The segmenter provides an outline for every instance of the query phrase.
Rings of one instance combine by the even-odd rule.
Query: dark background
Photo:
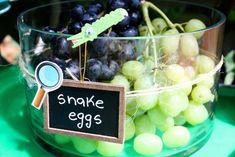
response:
[[[5,35],[10,34],[14,39],[19,40],[16,21],[18,15],[22,12],[33,7],[43,4],[60,1],[58,0],[16,0],[12,2],[11,3],[11,9],[6,13],[2,15],[0,15],[0,42],[1,42]],[[187,0],[187,2],[190,1],[195,2],[193,3],[205,4],[205,5],[213,7],[221,11],[225,14],[227,18],[225,32],[223,48],[223,53],[225,54],[229,51],[233,49],[235,49],[235,43],[234,45],[235,39],[235,0],[196,0],[198,1],[192,0]]]

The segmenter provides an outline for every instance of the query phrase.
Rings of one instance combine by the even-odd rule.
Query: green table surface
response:
[[[53,157],[52,155],[45,151],[33,141],[33,139],[30,128],[29,119],[27,119],[26,112],[25,88],[21,74],[17,66],[8,66],[6,67],[0,67],[0,157]],[[235,157],[235,96],[231,96],[231,91],[230,91],[230,96],[226,96],[226,94],[222,91],[218,98],[218,103],[216,107],[216,117],[215,121],[214,130],[208,142],[197,152],[190,157]]]

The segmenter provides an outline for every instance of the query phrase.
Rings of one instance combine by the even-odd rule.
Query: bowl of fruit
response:
[[[209,138],[213,129],[214,105],[216,101],[216,91],[219,72],[223,62],[221,48],[225,18],[223,14],[215,9],[200,5],[186,2],[165,1],[155,0],[151,1],[130,0],[86,1],[81,0],[55,3],[37,7],[24,12],[18,17],[18,26],[22,53],[19,59],[18,63],[25,77],[27,88],[26,92],[28,104],[28,109],[34,135],[37,142],[54,154],[77,156],[160,156],[188,156],[202,147]],[[31,104],[37,89],[34,73],[37,66],[44,61],[50,61],[57,64],[62,70],[64,80],[95,82],[121,86],[125,88],[125,113],[124,142],[120,144],[76,136],[49,133],[44,130],[44,110],[35,110]],[[81,32],[84,25],[93,23],[118,8],[124,8],[128,13],[122,21],[106,30],[93,40],[74,48],[72,42],[68,38]]]

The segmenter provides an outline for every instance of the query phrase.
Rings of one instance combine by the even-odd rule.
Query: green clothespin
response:
[[[128,16],[128,12],[124,9],[120,8],[113,11],[111,12],[103,17],[102,17],[93,23],[91,24],[86,24],[84,25],[86,26],[82,27],[82,31],[78,34],[72,36],[67,39],[68,40],[73,42],[73,48],[75,48],[84,43],[88,41],[92,41],[96,38],[97,38],[99,34],[103,32],[112,26],[115,25],[121,21],[126,17],[124,16]]]

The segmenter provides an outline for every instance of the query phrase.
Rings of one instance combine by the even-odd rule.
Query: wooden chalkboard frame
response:
[[[116,91],[120,93],[119,96],[119,110],[118,129],[118,137],[114,137],[110,136],[87,133],[75,131],[53,128],[49,126],[49,94],[47,94],[44,109],[44,127],[45,131],[53,133],[56,133],[77,136],[90,138],[100,140],[122,144],[124,141],[125,113],[125,88],[122,86],[118,86],[105,83],[88,82],[84,81],[83,82],[79,81],[68,80],[64,80],[62,84],[62,86],[69,87],[81,88],[92,89],[110,91]]]

